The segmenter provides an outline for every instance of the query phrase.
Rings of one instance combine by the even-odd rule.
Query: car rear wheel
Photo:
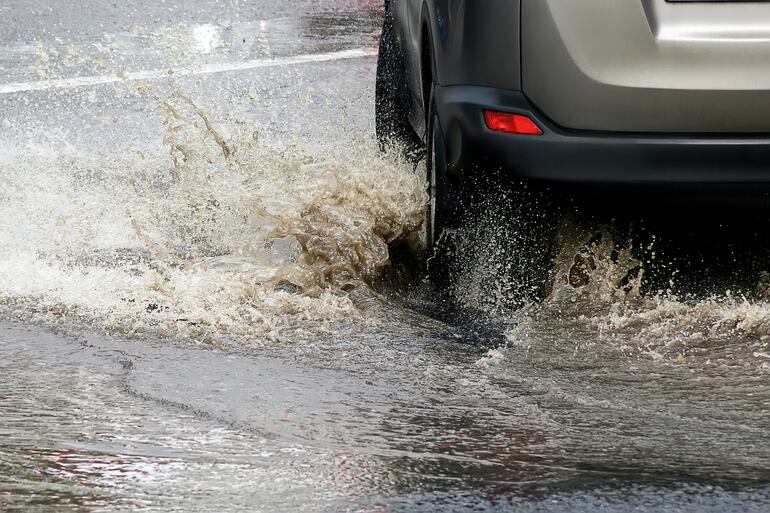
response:
[[[428,200],[425,210],[425,220],[422,226],[421,235],[426,255],[426,262],[430,270],[435,272],[443,271],[444,257],[444,248],[439,243],[445,230],[451,226],[454,220],[453,212],[449,207],[449,198],[450,194],[447,173],[447,167],[446,146],[444,136],[433,95],[434,87],[431,87],[427,120],[427,142],[425,146],[425,166]]]

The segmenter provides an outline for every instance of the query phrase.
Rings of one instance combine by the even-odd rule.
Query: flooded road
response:
[[[496,246],[483,230],[473,231],[454,289],[438,295],[420,275],[406,281],[388,270],[390,250],[421,223],[425,186],[408,164],[379,156],[373,137],[373,85],[381,5],[367,1],[288,2],[136,1],[129,7],[86,1],[77,9],[42,0],[9,0],[0,6],[0,219],[0,510],[269,511],[766,511],[770,506],[770,310],[762,268],[746,278],[752,289],[704,276],[713,290],[683,296],[675,286],[686,266],[673,267],[660,290],[641,290],[642,271],[667,267],[655,243],[636,253],[577,225],[565,231],[553,292],[541,303],[510,307],[511,284],[494,270]]]

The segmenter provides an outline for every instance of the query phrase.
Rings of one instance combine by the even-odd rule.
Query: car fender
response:
[[[521,57],[520,38],[521,0],[487,0],[483,2],[462,0],[409,0],[421,3],[418,18],[414,13],[417,4],[410,5],[410,59],[411,63],[409,83],[412,96],[411,120],[417,134],[425,136],[425,83],[431,77],[423,77],[424,66],[422,52],[423,37],[427,36],[431,51],[433,76],[431,80],[440,85],[474,85],[520,91],[521,87]]]

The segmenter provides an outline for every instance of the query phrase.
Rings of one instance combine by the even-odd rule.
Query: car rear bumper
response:
[[[477,162],[502,168],[514,177],[568,184],[602,185],[705,186],[711,189],[733,185],[742,190],[752,190],[754,186],[765,191],[770,190],[770,134],[754,135],[732,135],[593,132],[561,129],[536,110],[521,92],[474,86],[437,86],[436,99],[441,124],[447,143],[450,172],[454,174],[466,168],[463,163]],[[486,126],[483,116],[484,109],[524,114],[534,120],[543,131],[542,135],[518,135],[490,131]]]

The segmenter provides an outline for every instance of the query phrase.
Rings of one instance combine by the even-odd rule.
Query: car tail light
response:
[[[507,113],[488,110],[484,110],[484,116],[487,127],[491,130],[495,131],[518,134],[537,135],[542,135],[543,131],[526,115]]]

